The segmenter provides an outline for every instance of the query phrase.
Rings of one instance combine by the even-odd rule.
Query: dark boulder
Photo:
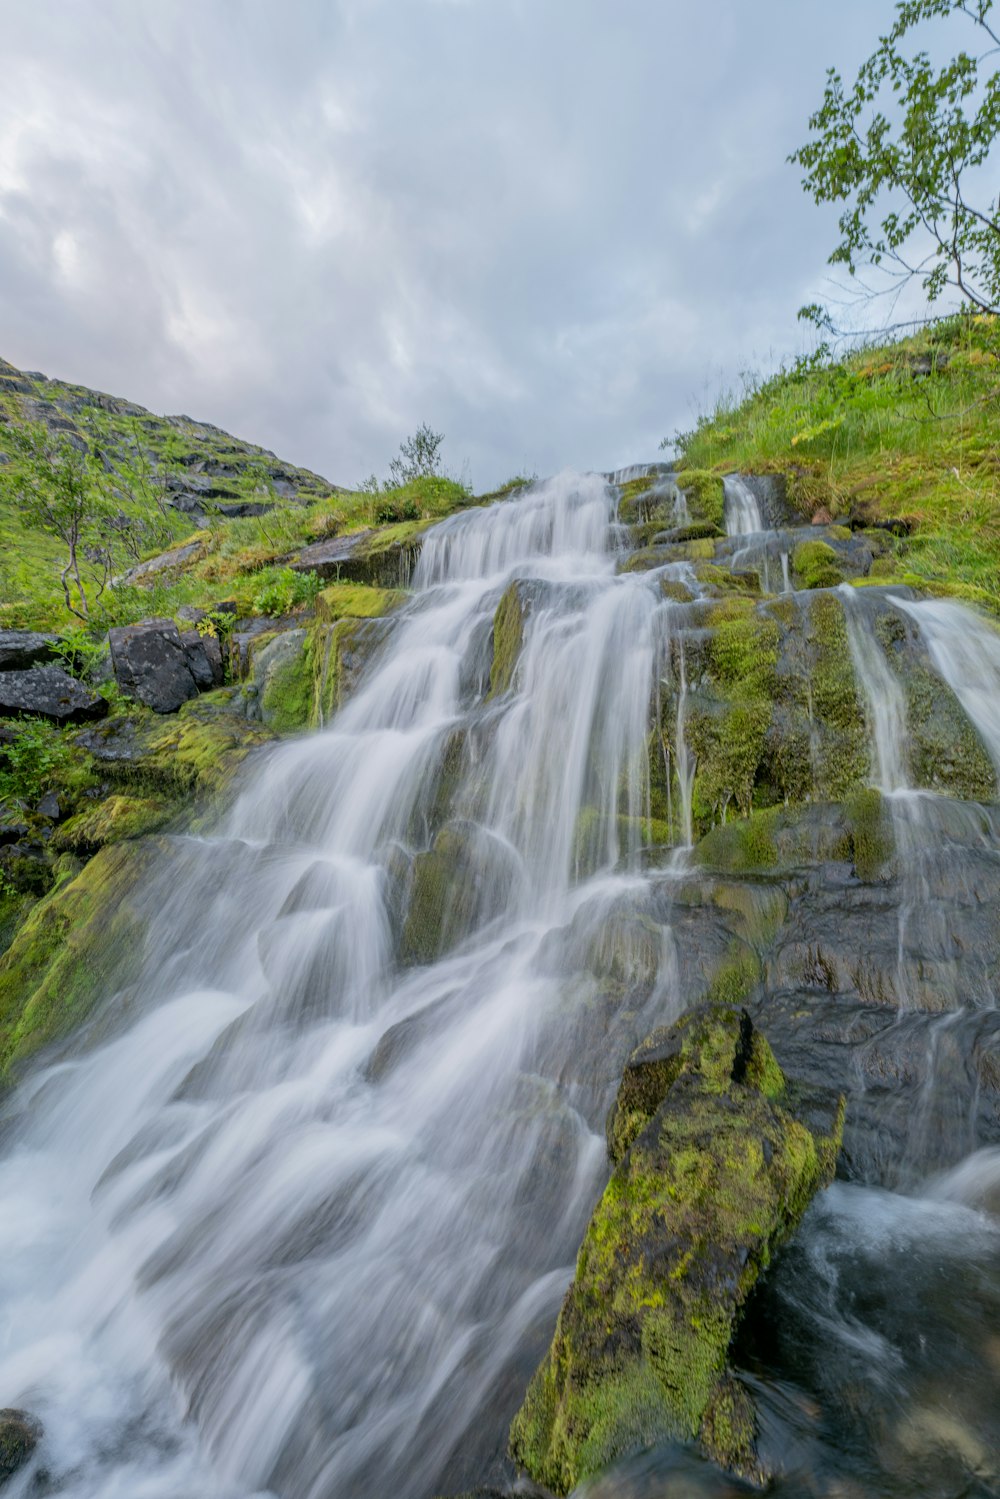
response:
[[[26,714],[47,718],[59,724],[83,722],[99,719],[107,715],[108,705],[105,699],[87,690],[83,685],[60,668],[43,666],[25,670],[0,671],[0,714]]]
[[[16,1409],[0,1409],[0,1486],[6,1483],[30,1458],[43,1434],[41,1423],[27,1412]]]
[[[201,636],[197,631],[181,633],[173,619],[152,619],[133,626],[114,628],[109,633],[112,663],[116,679],[122,691],[159,713],[173,712],[199,692],[222,683],[222,659],[217,638]]]
[[[24,670],[41,663],[52,661],[56,656],[57,636],[30,631],[2,630],[0,634],[0,670]]]

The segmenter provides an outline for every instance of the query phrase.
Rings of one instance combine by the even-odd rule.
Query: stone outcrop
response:
[[[0,630],[0,671],[22,670],[55,660],[57,656],[58,637],[50,633],[16,630]]]
[[[107,716],[108,705],[105,699],[91,692],[78,681],[59,667],[41,666],[23,670],[0,671],[0,714],[11,715],[22,714],[44,718],[61,725],[87,722]]]
[[[697,1008],[670,1029],[652,1037],[629,1062],[608,1129],[616,1169],[589,1225],[549,1351],[511,1427],[511,1454],[533,1479],[560,1496],[617,1460],[663,1439],[696,1440],[719,1465],[761,1478],[755,1446],[755,1417],[751,1396],[726,1368],[728,1351],[747,1296],[776,1248],[789,1237],[815,1192],[832,1179],[842,1128],[843,1100],[790,1088],[766,1041],[743,1008],[719,1005]]]
[[[0,1488],[25,1466],[32,1456],[43,1434],[41,1423],[29,1413],[19,1409],[0,1409]]]
[[[223,677],[221,650],[218,640],[212,635],[202,635],[196,630],[181,632],[175,622],[169,619],[152,619],[133,626],[114,628],[109,633],[112,665],[117,683],[124,693],[161,714],[173,712],[200,692],[222,684]]]

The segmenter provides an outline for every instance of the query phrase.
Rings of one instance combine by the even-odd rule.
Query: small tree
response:
[[[425,422],[416,432],[401,443],[399,455],[390,462],[389,477],[385,484],[386,489],[398,488],[414,478],[437,475],[441,473],[439,452],[445,434],[433,432]]]
[[[899,0],[895,24],[862,67],[852,87],[846,88],[838,71],[829,69],[823,105],[809,120],[812,138],[788,159],[804,168],[803,188],[817,201],[846,204],[839,221],[840,239],[828,263],[846,266],[852,278],[862,263],[878,266],[892,274],[894,287],[918,277],[931,303],[950,287],[981,311],[1000,312],[1000,213],[996,177],[983,171],[1000,130],[1000,73],[987,66],[1000,50],[1000,38],[988,21],[994,0]],[[900,46],[915,28],[936,18],[965,28],[976,52],[959,51],[944,67],[934,68],[926,51],[907,56]],[[800,315],[822,325],[830,320],[817,304],[800,310]]]
[[[67,610],[81,620],[89,620],[88,586],[98,598],[111,580],[117,557],[135,550],[128,543],[135,523],[113,495],[104,463],[89,447],[62,434],[53,435],[43,423],[29,423],[19,426],[12,424],[4,428],[4,443],[12,460],[1,471],[4,487],[11,490],[14,504],[28,528],[56,537],[65,549],[65,562],[59,577]]]

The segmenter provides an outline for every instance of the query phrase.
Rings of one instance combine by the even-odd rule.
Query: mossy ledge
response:
[[[144,922],[134,901],[142,879],[166,846],[163,839],[148,838],[107,845],[81,869],[73,859],[66,859],[51,892],[32,909],[0,963],[0,1081],[6,1081],[24,1060],[81,1024],[107,989],[112,973],[117,987],[126,986],[138,972],[143,950]]]
[[[826,1117],[823,1129],[805,1126],[770,1048],[743,1009],[706,1003],[645,1042],[628,1064],[608,1127],[609,1145],[617,1166],[588,1227],[549,1352],[535,1376],[510,1431],[511,1456],[534,1480],[560,1496],[620,1458],[663,1439],[698,1440],[712,1460],[757,1482],[765,1479],[754,1446],[754,1413],[749,1395],[727,1370],[727,1354],[747,1296],[777,1247],[791,1235],[814,1194],[831,1180],[843,1129],[843,1099],[810,1099],[810,1119]]]

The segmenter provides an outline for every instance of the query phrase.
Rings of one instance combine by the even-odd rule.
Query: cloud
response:
[[[603,467],[654,456],[659,438],[690,419],[691,396],[797,344],[794,312],[821,276],[832,224],[804,199],[784,158],[801,137],[829,61],[850,68],[868,49],[882,19],[871,0],[842,0],[835,13],[782,0],[721,0],[712,8],[620,0],[301,0],[280,8],[262,0],[96,0],[61,10],[58,27],[45,7],[5,8],[5,86],[0,105],[0,352],[17,363],[123,393],[156,409],[187,409],[347,484],[386,466],[400,439],[424,420],[445,433],[447,459],[485,488],[518,468]]]

